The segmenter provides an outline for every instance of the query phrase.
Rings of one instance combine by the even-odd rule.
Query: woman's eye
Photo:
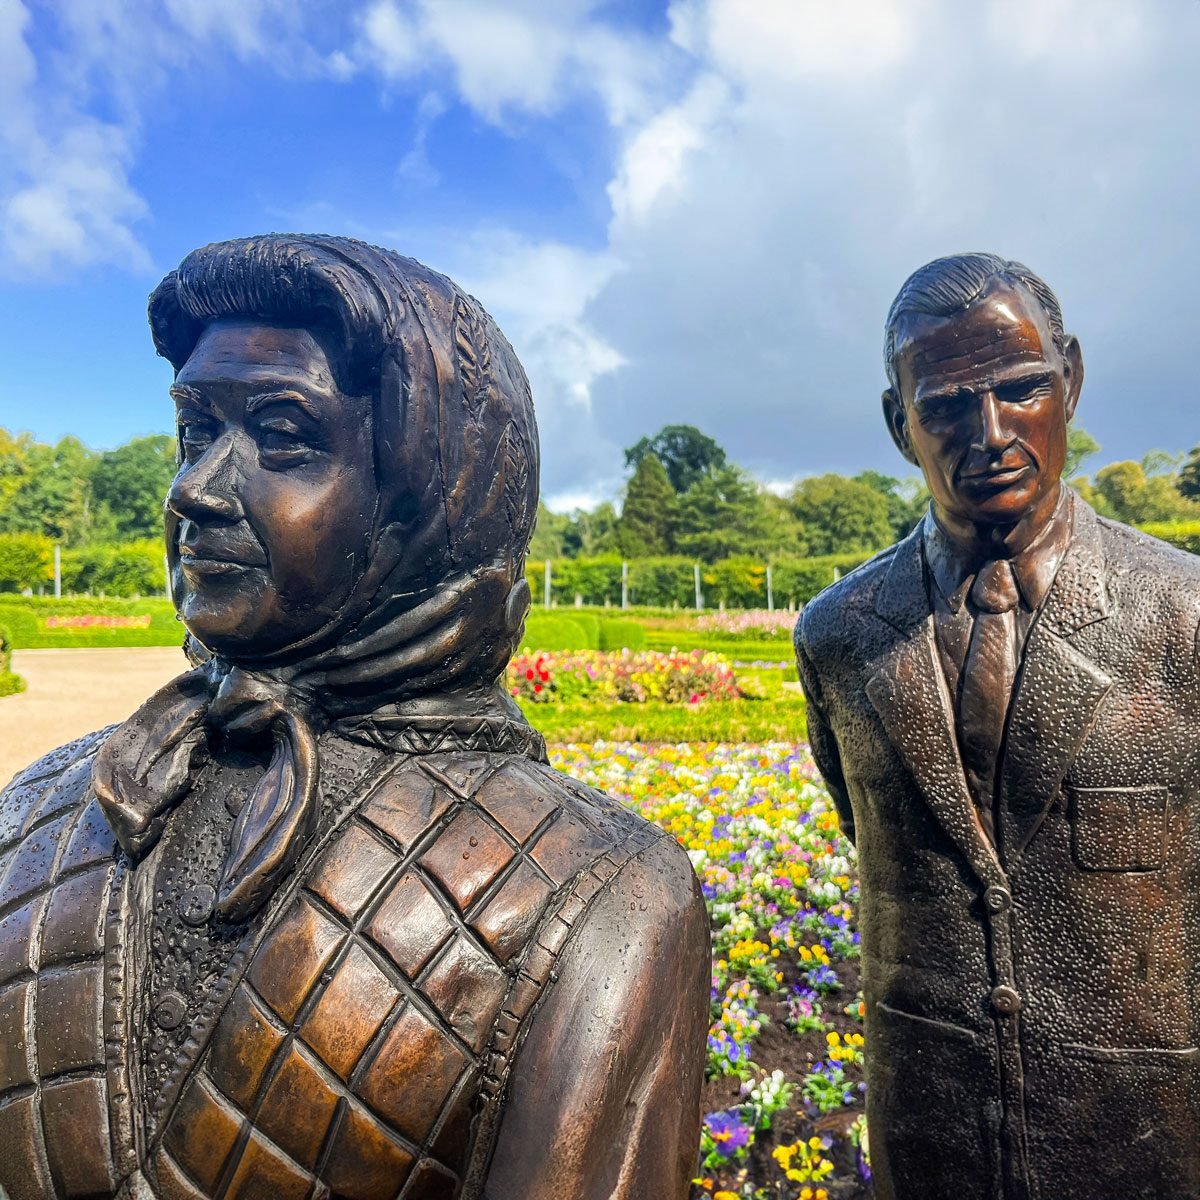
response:
[[[258,437],[260,451],[265,455],[291,464],[308,458],[313,450],[312,445],[294,425],[286,421],[276,421],[260,426]]]
[[[178,427],[179,437],[185,456],[191,459],[197,457],[214,441],[214,430],[211,424],[205,421],[197,420],[180,420]]]

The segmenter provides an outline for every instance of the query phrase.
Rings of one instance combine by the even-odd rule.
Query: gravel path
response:
[[[51,749],[91,731],[127,717],[155,690],[188,666],[181,650],[174,648],[133,648],[119,649],[24,650],[14,652],[12,669],[26,680],[28,690],[15,696],[0,698],[0,787],[4,786],[14,774]]]

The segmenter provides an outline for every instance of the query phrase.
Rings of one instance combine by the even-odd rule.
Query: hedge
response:
[[[29,649],[86,647],[182,646],[184,628],[176,619],[173,605],[164,599],[121,600],[74,597],[57,600],[52,597],[22,597],[0,596],[0,623],[7,627],[15,648]]]
[[[25,684],[23,679],[11,671],[11,660],[12,644],[7,629],[0,625],[0,697],[11,695],[24,690]]]
[[[557,605],[570,606],[581,596],[584,603],[618,605],[622,597],[622,559],[617,555],[551,560],[551,598]],[[695,600],[693,559],[675,556],[628,560],[628,601],[640,607],[693,608]],[[776,607],[800,606],[834,581],[838,573],[845,574],[871,557],[868,552],[808,558],[779,558],[772,561],[772,591]],[[767,606],[766,563],[760,559],[741,557],[701,566],[702,601],[705,607],[755,608]],[[540,600],[544,595],[544,560],[527,564],[527,575],[532,594]]]
[[[1145,533],[1168,543],[1180,549],[1196,554],[1200,554],[1200,520],[1145,523],[1137,527]]]

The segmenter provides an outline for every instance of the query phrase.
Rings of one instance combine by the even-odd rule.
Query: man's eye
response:
[[[1049,383],[1044,380],[1033,380],[1006,385],[996,390],[999,398],[1003,403],[1022,404],[1031,403],[1048,394],[1051,389]]]

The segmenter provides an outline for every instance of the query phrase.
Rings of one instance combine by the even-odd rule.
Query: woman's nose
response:
[[[181,518],[199,523],[210,522],[233,523],[244,519],[244,511],[238,495],[236,466],[234,460],[232,437],[227,434],[211,444],[195,462],[183,464],[172,483],[166,499],[167,508]]]

